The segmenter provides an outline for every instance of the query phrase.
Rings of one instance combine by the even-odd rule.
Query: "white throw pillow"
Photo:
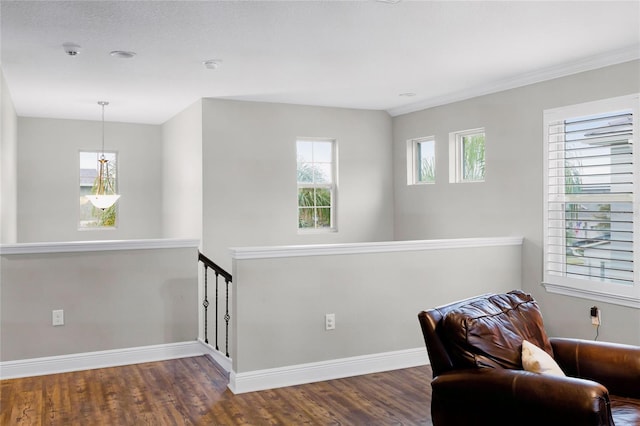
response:
[[[563,372],[553,358],[546,352],[528,341],[523,340],[522,345],[522,362],[524,370],[536,373],[560,376],[565,376],[564,372]]]

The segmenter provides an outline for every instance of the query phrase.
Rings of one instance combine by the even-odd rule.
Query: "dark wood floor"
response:
[[[431,425],[430,415],[431,369],[426,366],[271,390],[234,395],[227,388],[228,378],[209,357],[201,356],[174,360],[28,378],[4,380],[0,382],[0,425],[250,425]]]

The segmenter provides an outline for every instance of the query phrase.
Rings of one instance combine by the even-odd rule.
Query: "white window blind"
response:
[[[638,294],[637,289],[630,292],[620,291],[621,287],[633,288],[636,281],[638,249],[634,235],[637,206],[637,155],[634,151],[634,134],[637,130],[637,96],[604,101],[561,108],[545,112],[546,147],[545,252],[545,282],[583,289],[589,291],[620,294]]]

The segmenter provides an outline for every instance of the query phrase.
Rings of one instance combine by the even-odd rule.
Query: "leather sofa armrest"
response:
[[[577,339],[551,338],[552,346],[555,360],[567,375],[592,380],[604,385],[610,393],[625,397],[640,398],[640,347],[636,346],[618,344]]]
[[[578,378],[543,375],[517,370],[482,368],[471,370],[461,370],[444,373],[436,377],[432,382],[432,419],[435,425],[465,424],[482,425],[543,425],[560,424],[605,425],[612,424],[607,388],[598,383]]]

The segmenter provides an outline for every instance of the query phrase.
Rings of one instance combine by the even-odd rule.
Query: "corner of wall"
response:
[[[202,99],[199,99],[184,110],[161,125],[162,163],[161,171],[162,179],[162,191],[161,198],[162,214],[161,225],[163,238],[195,238],[202,240],[203,217],[202,210],[202,190],[203,186],[202,165],[202,121]]]
[[[0,198],[0,243],[13,243],[17,242],[17,116],[13,102],[2,70],[0,67],[0,187],[0,192],[2,195]]]

